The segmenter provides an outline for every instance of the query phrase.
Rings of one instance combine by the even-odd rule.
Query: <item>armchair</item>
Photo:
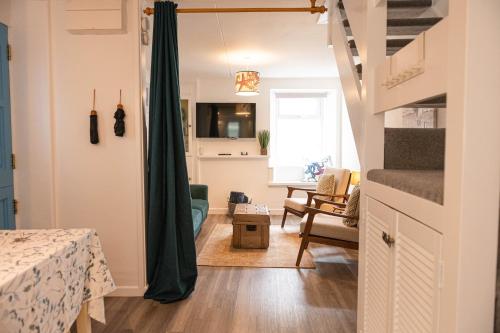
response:
[[[284,202],[284,212],[281,227],[284,227],[288,212],[302,218],[306,213],[306,208],[311,206],[313,201],[318,198],[329,199],[337,203],[344,203],[347,199],[347,193],[349,188],[351,173],[349,169],[343,169],[327,168],[323,174],[333,174],[335,177],[335,189],[333,194],[320,193],[316,191],[311,191],[311,189],[307,189],[289,186],[288,189],[287,197]],[[293,197],[294,191],[299,191],[306,192],[307,197]]]
[[[299,266],[305,249],[307,249],[309,242],[312,242],[354,249],[359,249],[359,230],[357,226],[348,226],[344,223],[344,219],[348,219],[357,223],[359,216],[359,191],[357,195],[351,197],[347,204],[339,203],[332,201],[320,199],[315,199],[316,207],[307,207],[306,210],[307,217],[304,217],[300,225],[300,236],[302,239],[295,266]]]

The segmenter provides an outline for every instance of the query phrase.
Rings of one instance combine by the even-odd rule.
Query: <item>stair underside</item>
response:
[[[427,30],[431,27],[439,22],[443,18],[437,17],[432,17],[428,18],[409,18],[387,19],[387,36],[415,36]],[[349,36],[352,36],[352,32],[348,20],[344,20],[344,26],[346,30],[346,34]]]
[[[392,55],[402,48],[414,40],[412,39],[388,39],[386,43],[386,55]],[[359,56],[356,46],[355,42],[352,38],[348,43],[351,49],[351,51],[353,56]]]
[[[447,95],[441,95],[433,97],[403,106],[405,108],[446,108],[447,99]]]
[[[388,15],[387,22],[387,30],[386,53],[389,56],[394,54],[414,40],[414,37],[422,33],[441,21],[442,17],[419,17],[432,7],[433,0],[387,0]],[[346,13],[342,1],[340,0],[338,5],[346,32],[349,39],[348,43],[353,56],[359,56]],[[446,107],[446,96],[438,96],[405,106],[418,108],[427,107]],[[362,78],[362,64],[356,64],[356,70],[361,81]]]

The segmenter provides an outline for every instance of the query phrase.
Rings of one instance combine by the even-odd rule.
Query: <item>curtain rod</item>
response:
[[[311,0],[311,7],[295,8],[177,8],[176,11],[178,13],[239,13],[243,12],[247,13],[254,12],[252,13],[259,12],[308,12],[312,14],[317,13],[324,13],[328,10],[324,5],[320,6],[316,6],[316,0]],[[150,15],[154,14],[154,8],[148,7],[143,10],[146,15]]]

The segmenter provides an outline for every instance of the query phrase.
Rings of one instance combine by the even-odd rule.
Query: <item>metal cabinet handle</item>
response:
[[[385,232],[382,232],[382,238],[383,240],[389,248],[395,243],[395,239],[390,236],[390,235]]]

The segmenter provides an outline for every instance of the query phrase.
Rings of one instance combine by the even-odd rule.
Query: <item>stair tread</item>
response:
[[[389,47],[403,47],[410,43],[410,42],[414,40],[415,39],[387,39],[386,42],[386,46]],[[356,46],[356,44],[354,40],[349,40],[348,43],[351,48],[355,48]]]
[[[432,97],[413,103],[403,106],[406,108],[445,108],[447,104],[447,96],[445,93],[444,95],[440,95]]]
[[[392,55],[408,44],[414,40],[415,39],[408,39],[404,38],[406,39],[387,39],[386,42],[386,55]],[[351,49],[351,51],[353,56],[358,56],[359,54],[356,45],[355,41],[352,39],[348,41],[348,44]]]
[[[426,17],[422,18],[396,18],[388,19],[387,22],[387,26],[391,27],[410,26],[428,26],[436,24],[443,19],[441,18],[443,17]]]
[[[425,26],[431,26],[437,23],[442,20],[442,17],[427,17],[423,18],[401,18],[387,19],[387,27],[404,27]],[[350,22],[346,19],[343,20],[344,27],[350,27]]]
[[[387,5],[388,9],[395,8],[422,8],[431,7],[432,5],[432,0],[388,0]],[[339,0],[338,4],[338,8],[343,9],[344,7],[343,2]]]

